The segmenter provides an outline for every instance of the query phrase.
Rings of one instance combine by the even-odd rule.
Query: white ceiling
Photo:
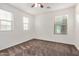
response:
[[[46,7],[44,8],[31,8],[31,7],[33,3],[10,3],[10,5],[11,5],[26,12],[31,14],[34,15],[47,12],[51,11],[58,10],[65,8],[71,7],[75,5],[74,3],[41,3]],[[48,6],[52,7],[48,9],[49,8],[45,8]]]

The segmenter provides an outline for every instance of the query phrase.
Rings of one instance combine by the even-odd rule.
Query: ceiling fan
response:
[[[33,3],[31,7],[34,8],[34,7],[43,8],[50,8],[50,6],[46,6],[41,3]]]

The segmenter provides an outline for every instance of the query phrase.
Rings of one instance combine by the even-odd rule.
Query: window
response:
[[[28,17],[23,17],[23,28],[24,30],[28,30],[28,27],[29,21]]]
[[[0,9],[0,31],[11,31],[12,19],[12,13],[9,12],[4,10]]]
[[[67,34],[67,20],[68,16],[66,15],[62,15],[64,16],[56,16],[55,18],[54,31],[55,34]]]

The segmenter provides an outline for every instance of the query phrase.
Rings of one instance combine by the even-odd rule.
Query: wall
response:
[[[14,17],[13,20],[14,18],[14,23],[13,21],[14,26],[13,30],[10,32],[6,31],[8,32],[0,32],[0,50],[6,48],[17,44],[28,40],[32,38],[33,38],[34,34],[35,27],[34,29],[35,26],[34,25],[35,20],[34,22],[35,17],[34,16],[24,12],[10,5],[6,4],[0,4],[0,9],[2,9],[12,12]],[[29,18],[29,30],[27,31],[23,31],[22,18],[22,16],[28,16]]]
[[[76,20],[75,24],[76,22],[75,31],[76,38],[75,43],[78,49],[79,49],[79,4],[77,4],[75,10],[76,14],[75,12]]]
[[[74,45],[75,41],[75,27],[74,29],[75,25],[75,7],[69,7],[71,8],[61,9],[63,10],[52,11],[48,13],[42,14],[36,16],[36,23],[35,21],[36,25],[36,38],[42,39],[46,40],[59,42],[71,44],[73,43]],[[68,23],[67,21],[68,25],[67,24],[68,27],[68,31],[67,35],[54,35],[54,22],[55,16],[60,15],[64,15],[67,14],[68,16]]]

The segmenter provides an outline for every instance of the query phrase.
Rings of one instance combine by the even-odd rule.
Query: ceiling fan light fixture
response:
[[[39,7],[40,5],[36,3],[35,2],[34,7]]]
[[[47,4],[37,3],[33,3],[31,7],[32,8],[45,8],[50,9],[52,7],[45,5]]]
[[[43,8],[44,6],[40,3],[35,3],[31,6],[34,7],[38,7]]]

